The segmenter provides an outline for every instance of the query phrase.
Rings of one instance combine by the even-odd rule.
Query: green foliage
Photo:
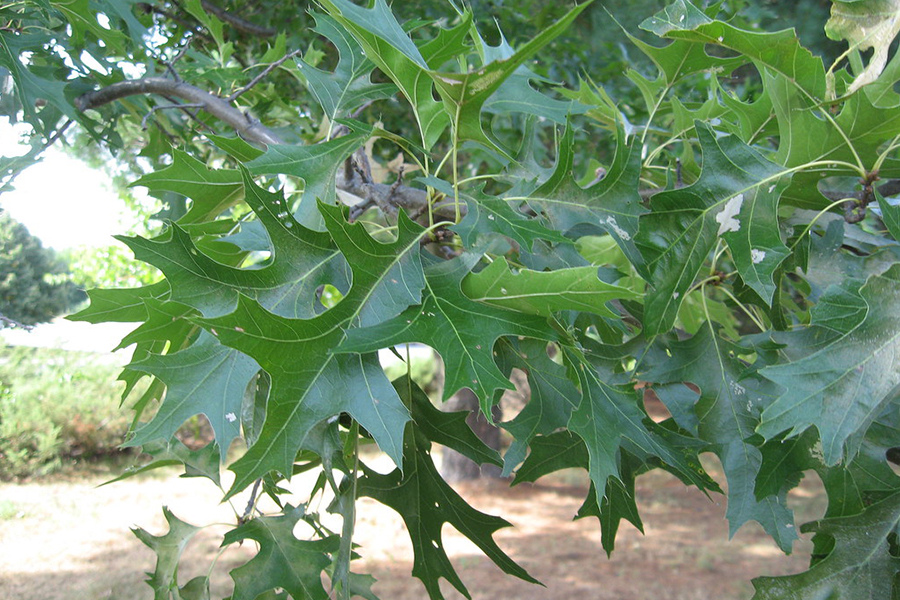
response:
[[[39,240],[30,234],[27,229],[4,212],[0,212],[0,316],[23,325],[32,325],[48,321],[61,314],[82,298],[74,283],[67,278],[68,266],[53,250],[44,248]],[[0,319],[0,328],[14,324]]]
[[[290,3],[259,12],[256,24],[193,1],[181,21],[162,13],[131,13],[129,2],[7,6],[6,58],[23,117],[47,138],[70,117],[97,139],[123,149],[143,140],[140,184],[168,205],[162,234],[121,238],[140,260],[164,274],[155,284],[90,292],[91,305],[72,319],[135,323],[121,347],[135,344],[134,357],[121,376],[130,390],[145,377],[151,382],[137,398],[129,445],[141,445],[153,458],[142,470],[176,463],[220,486],[219,466],[236,436],[247,446],[227,467],[236,475],[224,498],[263,491],[281,511],[252,502],[223,542],[257,541],[259,553],[232,571],[236,598],[374,598],[370,578],[353,572],[356,499],[367,496],[396,510],[407,526],[414,552],[413,570],[431,599],[443,599],[440,578],[469,596],[443,545],[443,527],[454,526],[509,575],[534,580],[498,546],[492,535],[508,523],[470,508],[442,479],[430,451],[437,443],[526,481],[569,467],[586,470],[592,483],[577,517],[597,517],[603,549],[611,554],[623,519],[641,529],[636,480],[657,468],[710,495],[726,491],[731,534],[754,520],[788,553],[799,531],[786,497],[807,471],[821,477],[829,500],[826,515],[807,529],[816,533],[811,569],[800,575],[756,580],[756,600],[897,597],[897,476],[889,464],[900,448],[897,296],[900,289],[900,156],[900,58],[884,57],[896,32],[877,2],[837,2],[827,33],[851,44],[830,68],[790,30],[772,32],[756,27],[737,1],[702,6],[675,0],[636,26],[624,21],[633,69],[598,48],[584,63],[534,64],[534,57],[561,52],[597,24],[600,2],[568,6],[522,1],[516,27],[495,32],[479,11],[418,6],[415,20],[404,19],[407,3],[328,1],[296,22],[315,22],[313,45],[284,23]],[[503,459],[477,441],[460,414],[441,414],[418,387],[414,365],[384,373],[376,352],[413,342],[434,347],[446,366],[443,398],[469,387],[489,420],[514,368],[527,375],[531,397],[517,418],[499,424],[514,438]],[[159,555],[150,583],[158,599],[208,596],[206,577],[179,584],[176,566],[194,528],[166,512],[170,533],[138,536]],[[159,83],[163,68],[140,51],[169,61],[170,91],[200,99],[197,120],[119,82],[126,54]],[[191,451],[171,439],[178,426],[200,414],[210,420],[216,443]],[[282,480],[319,469],[305,505],[284,504]],[[374,442],[397,467],[386,475],[373,469],[359,447]],[[648,386],[672,416],[654,421],[643,403]],[[342,520],[341,532],[332,532],[310,508],[323,505]],[[718,483],[701,467],[703,453],[718,458],[726,481]],[[764,22],[787,8],[766,3],[747,13]],[[114,75],[94,76],[86,55],[106,65]],[[292,533],[301,521],[311,526],[307,539]],[[568,86],[555,86],[547,74],[564,75]],[[489,3],[505,16],[514,3]],[[46,46],[48,30],[59,36],[59,46]],[[154,45],[138,43],[152,26]],[[237,129],[245,139],[210,132]],[[91,6],[114,26],[103,28]],[[860,51],[876,49],[866,66]]]
[[[138,287],[152,283],[160,278],[159,271],[148,264],[132,260],[133,254],[120,244],[103,247],[80,247],[63,250],[59,253],[65,260],[71,273],[71,280],[79,289],[86,290],[97,288],[107,288],[119,286],[128,287]]]
[[[118,368],[105,357],[94,354],[24,347],[0,348],[0,415],[0,477],[17,477],[42,474],[58,468],[68,459],[106,454],[116,451],[128,429],[129,419],[119,408],[121,385],[114,381]]]

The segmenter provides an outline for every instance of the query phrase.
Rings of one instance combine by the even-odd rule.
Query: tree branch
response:
[[[844,192],[832,190],[822,190],[821,193],[827,198],[832,201],[844,199],[849,199],[859,201],[863,200],[868,193],[865,189],[851,192]],[[900,193],[900,179],[892,179],[877,187],[878,192],[884,197],[894,196]]]
[[[285,143],[276,133],[234,107],[226,100],[185,82],[153,77],[118,82],[76,98],[75,105],[78,110],[83,111],[96,108],[130,96],[152,94],[182,99],[202,109],[235,129],[238,134],[248,141],[263,145],[281,145]],[[366,202],[373,202],[389,212],[395,212],[400,207],[405,208],[409,214],[427,214],[427,195],[425,191],[403,185],[395,186],[365,181],[352,170],[342,170],[336,179],[336,186],[343,191],[361,198]],[[453,201],[436,202],[432,209],[434,214],[444,220],[454,220],[455,214]],[[461,205],[459,215],[466,215],[466,205]]]
[[[275,36],[278,32],[274,29],[260,26],[250,22],[213,4],[208,0],[201,0],[201,4],[204,10],[220,19],[220,20],[229,24],[239,31],[252,35],[267,37]]]
[[[120,99],[135,95],[155,94],[179,98],[192,104],[202,106],[204,110],[235,129],[244,139],[261,144],[284,144],[283,140],[275,133],[231,105],[225,100],[189,84],[156,77],[150,77],[141,79],[118,82],[78,97],[75,101],[76,108],[83,111],[101,106]]]

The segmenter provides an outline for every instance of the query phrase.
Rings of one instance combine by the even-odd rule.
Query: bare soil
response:
[[[638,479],[638,496],[646,535],[623,523],[613,557],[608,559],[601,547],[597,519],[571,521],[588,490],[582,474],[565,473],[533,483],[510,488],[503,481],[481,481],[455,486],[461,495],[482,512],[501,515],[515,526],[496,533],[497,543],[546,587],[509,578],[482,556],[475,546],[448,526],[444,531],[446,549],[475,600],[566,600],[570,599],[627,600],[649,598],[660,600],[738,600],[752,597],[750,579],[761,574],[780,575],[804,570],[808,559],[809,540],[796,543],[794,555],[785,557],[755,523],[745,526],[729,542],[724,497],[710,499],[663,473],[650,473]],[[143,572],[154,570],[154,555],[128,531],[137,525],[158,536],[167,531],[161,508],[165,503],[179,518],[196,525],[215,524],[200,532],[188,546],[180,567],[179,581],[206,573],[219,551],[220,536],[234,523],[235,510],[227,504],[218,504],[222,494],[206,480],[177,478],[172,470],[96,488],[111,475],[94,470],[48,480],[0,485],[0,598],[11,600],[140,600],[153,598]],[[363,559],[355,563],[354,571],[371,573],[379,580],[373,589],[384,600],[419,600],[427,597],[421,584],[411,577],[412,551],[402,522],[394,512],[366,498],[360,502],[356,537]],[[228,570],[245,562],[255,552],[251,544],[227,549],[218,560],[212,584],[212,598],[223,598],[232,592]],[[826,503],[818,480],[812,479],[790,494],[799,522],[819,517]],[[447,600],[463,598],[450,585],[443,586]]]

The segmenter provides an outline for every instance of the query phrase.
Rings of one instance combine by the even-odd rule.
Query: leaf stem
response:
[[[720,286],[719,289],[735,302],[738,307],[748,316],[759,329],[762,332],[766,331],[766,327],[762,323],[754,314],[725,287]]]
[[[833,208],[842,204],[853,198],[848,198],[846,199],[841,199],[833,202],[817,213],[815,217],[809,223],[801,234],[789,248],[792,252],[802,239],[811,229],[818,219]]]

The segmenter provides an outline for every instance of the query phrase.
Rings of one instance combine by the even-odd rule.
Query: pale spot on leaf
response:
[[[721,236],[723,233],[740,231],[740,221],[736,218],[739,213],[743,203],[744,198],[743,194],[738,194],[728,201],[722,211],[715,216],[715,220],[720,224],[717,235]]]

